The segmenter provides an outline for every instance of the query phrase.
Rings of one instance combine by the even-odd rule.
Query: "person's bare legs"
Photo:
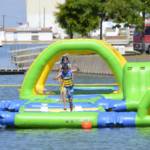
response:
[[[64,105],[64,110],[66,110],[66,90],[65,87],[62,93],[62,98]]]
[[[70,110],[71,112],[73,109],[73,107],[72,98],[69,98]]]
[[[68,97],[70,109],[71,113],[73,110],[73,87],[69,87],[66,92],[67,97]]]

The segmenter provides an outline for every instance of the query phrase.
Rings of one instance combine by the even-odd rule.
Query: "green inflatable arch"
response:
[[[40,53],[40,54],[34,61],[27,72],[22,85],[20,92],[20,98],[23,99],[31,99],[38,96],[38,95],[35,90],[35,86],[39,79],[46,65],[52,60],[54,61],[56,57],[60,56],[65,53],[72,53],[79,54],[83,52],[87,53],[90,51],[94,53],[96,53],[104,59],[107,63],[111,69],[115,76],[120,88],[118,94],[123,95],[122,92],[122,82],[123,72],[123,68],[126,62],[126,61],[114,48],[103,41],[96,40],[82,39],[78,39],[74,40],[62,40],[50,45],[44,50]]]

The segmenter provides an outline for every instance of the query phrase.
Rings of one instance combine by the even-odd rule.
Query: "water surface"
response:
[[[150,128],[103,128],[101,129],[84,130],[82,129],[0,129],[0,150],[56,150],[120,150],[144,150],[149,149],[150,141]],[[110,82],[108,83],[114,82],[114,79],[110,77],[91,76],[87,75],[80,75],[80,78],[77,74],[75,81],[80,83],[97,82],[101,83],[106,82]],[[2,87],[4,88],[0,88],[0,100],[4,100],[11,99],[11,100],[18,99],[18,88],[6,88]],[[8,75],[10,76],[0,75],[0,84],[21,84],[23,80],[24,76],[22,75]],[[56,74],[52,74],[49,78],[49,82],[55,82],[51,78]]]
[[[102,129],[94,129],[87,131],[80,129],[0,129],[0,150],[59,150],[120,150],[144,150],[149,148],[150,140],[150,128],[106,128]],[[4,47],[0,48],[0,68],[7,67],[12,68],[16,67],[11,63],[11,57],[10,53],[11,49],[20,49],[28,47],[28,45],[4,45]],[[78,73],[75,77],[75,83],[115,83],[115,78],[106,76],[88,75],[82,74],[78,75]],[[13,87],[0,87],[0,100],[12,100],[19,99],[19,88]],[[25,75],[0,75],[0,84],[21,84]],[[53,74],[49,76],[47,83],[57,83],[51,79],[57,74],[53,72]]]

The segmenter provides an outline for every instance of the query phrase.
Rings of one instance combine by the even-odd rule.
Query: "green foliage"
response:
[[[98,14],[100,6],[99,0],[66,0],[66,2],[65,4],[61,4],[58,6],[59,12],[56,13],[56,19],[60,26],[66,30],[66,31],[70,36],[70,38],[73,38],[73,34],[76,33],[77,33],[83,36],[87,36],[89,32],[97,28],[99,24],[99,18]]]
[[[21,63],[19,63],[18,66],[19,68],[23,68],[23,64]]]
[[[110,19],[117,23],[125,23],[125,25],[136,25],[137,28],[142,31],[144,30],[144,26],[146,15],[146,14],[150,14],[150,10],[149,8],[150,4],[150,0],[66,0],[66,4],[61,4],[58,6],[59,12],[56,13],[56,19],[60,26],[66,30],[66,31],[70,36],[70,38],[73,38],[73,33],[77,33],[83,36],[87,36],[89,32],[93,30],[98,28],[99,23],[101,18],[101,32],[102,30],[102,24],[103,20]]]
[[[105,6],[105,10],[110,18],[114,20],[114,22],[121,23],[129,24],[133,24],[137,26],[140,30],[143,30],[144,28],[145,14],[150,13],[150,8],[149,10],[150,2],[149,0],[116,0],[108,0]]]

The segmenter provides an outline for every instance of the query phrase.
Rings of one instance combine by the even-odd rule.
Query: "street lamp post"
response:
[[[99,12],[98,14],[100,18],[100,27],[99,25],[100,33],[100,40],[104,39],[103,38],[103,23],[105,15],[103,12]]]
[[[100,20],[100,40],[104,39],[103,38],[103,30],[102,32],[103,29],[103,25],[102,27],[103,21],[102,17]]]
[[[2,15],[2,26],[3,32],[5,29],[5,19],[6,15]]]

